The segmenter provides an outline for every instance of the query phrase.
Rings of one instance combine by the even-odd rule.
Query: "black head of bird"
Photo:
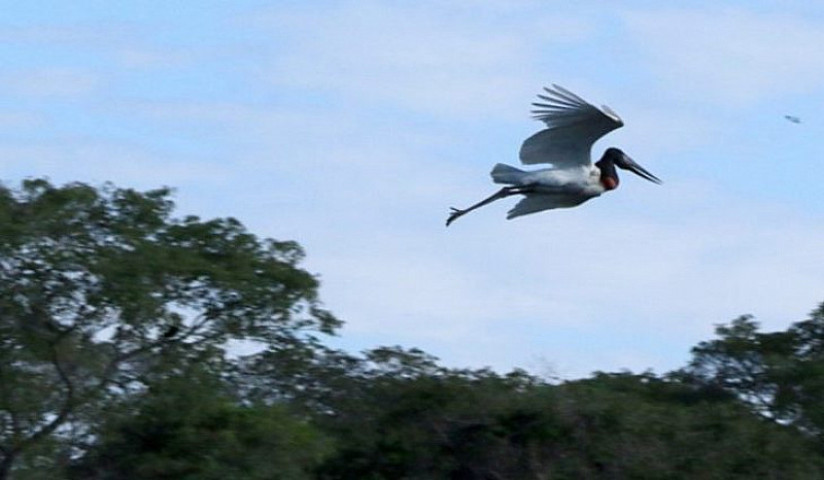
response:
[[[641,166],[620,149],[613,147],[609,147],[605,152],[601,159],[594,164],[601,170],[602,178],[606,174],[615,178],[617,185],[617,173],[613,166],[630,171],[643,178],[649,181],[660,185],[662,181]]]

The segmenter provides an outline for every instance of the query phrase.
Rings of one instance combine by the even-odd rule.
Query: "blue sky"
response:
[[[769,329],[783,329],[824,301],[824,205],[821,182],[824,87],[824,3],[796,1],[692,2],[686,7],[661,6],[661,2],[574,2],[490,0],[456,2],[355,1],[115,2],[4,2],[0,26],[0,148],[3,182],[12,185],[27,177],[47,176],[54,181],[110,182],[135,188],[175,187],[180,214],[237,217],[258,235],[299,241],[308,251],[305,267],[320,276],[325,305],[347,322],[334,344],[354,350],[389,344],[420,347],[454,366],[520,367],[565,378],[621,369],[666,371],[687,361],[691,345],[712,336],[714,325],[750,312]],[[624,176],[620,189],[573,210],[547,212],[506,222],[504,216],[515,200],[503,200],[443,228],[448,206],[467,206],[494,191],[487,172],[497,162],[516,164],[519,144],[542,126],[529,118],[530,102],[543,85],[558,83],[596,104],[608,104],[627,124],[595,144],[594,155],[617,145],[666,182],[661,186]],[[802,124],[786,122],[785,114],[800,116]]]

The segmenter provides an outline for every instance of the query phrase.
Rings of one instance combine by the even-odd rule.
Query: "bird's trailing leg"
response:
[[[448,226],[455,220],[461,216],[472,211],[495,201],[512,195],[528,193],[531,190],[527,187],[519,186],[503,187],[494,194],[483,200],[465,209],[459,209],[452,207],[451,212],[446,222],[446,226]]]

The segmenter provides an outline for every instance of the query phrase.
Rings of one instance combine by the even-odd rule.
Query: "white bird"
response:
[[[490,174],[495,183],[508,185],[489,197],[465,209],[453,208],[446,222],[447,226],[462,215],[500,199],[517,194],[526,196],[506,215],[508,219],[549,209],[573,207],[618,187],[619,179],[615,167],[629,170],[645,179],[658,184],[663,182],[639,165],[618,148],[608,148],[599,161],[593,165],[590,158],[592,145],[600,138],[609,132],[624,125],[620,117],[608,107],[597,108],[568,90],[553,84],[553,88],[544,88],[547,95],[537,95],[543,102],[534,104],[533,117],[545,123],[547,128],[538,132],[523,142],[519,155],[521,162],[527,165],[544,163],[551,164],[550,168],[526,171],[500,163],[495,165]]]

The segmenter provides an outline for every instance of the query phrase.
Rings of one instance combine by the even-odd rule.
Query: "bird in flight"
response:
[[[799,117],[791,115],[784,115],[784,118],[789,121],[796,124],[800,124],[801,123],[801,119]]]
[[[507,214],[508,219],[549,209],[574,207],[618,187],[619,182],[616,167],[630,171],[649,181],[660,184],[661,180],[643,168],[617,147],[608,148],[600,159],[593,165],[590,158],[592,145],[600,138],[609,132],[623,126],[623,120],[607,106],[595,107],[573,93],[556,84],[537,97],[542,101],[533,103],[533,117],[545,123],[547,128],[538,132],[523,142],[519,153],[520,161],[526,165],[550,163],[552,167],[531,171],[526,171],[500,163],[495,165],[490,174],[495,183],[508,185],[487,198],[465,209],[452,208],[446,223],[447,227],[458,218],[476,209],[503,198],[515,195],[525,196]]]

